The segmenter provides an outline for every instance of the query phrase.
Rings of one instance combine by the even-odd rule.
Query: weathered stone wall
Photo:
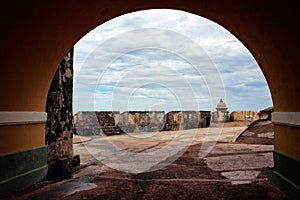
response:
[[[181,111],[171,111],[166,114],[166,122],[163,130],[166,131],[174,131],[178,130],[183,129],[182,125],[183,121],[183,119],[182,121],[183,116]]]
[[[230,113],[227,111],[214,111],[216,112],[212,112],[212,123],[222,123],[229,122],[230,120]]]
[[[79,135],[87,136],[104,134],[107,135],[113,135],[122,133],[139,132],[171,131],[178,130],[209,127],[211,115],[210,111],[173,111],[166,114],[162,111],[130,111],[121,113],[117,112],[95,112],[91,111],[89,112],[81,112],[77,113],[74,117],[74,122],[77,131]]]
[[[118,123],[118,125],[120,128],[122,132],[128,133],[132,132],[136,132],[138,131],[139,123],[139,113],[133,112],[125,112],[120,115],[119,125]]]
[[[251,121],[256,120],[259,118],[258,113],[257,111],[235,111],[230,114],[230,121],[243,121],[247,120]]]
[[[116,124],[114,115],[119,115],[119,112],[95,112],[97,118],[100,126],[102,127],[103,126],[115,126]]]
[[[216,120],[222,118],[223,122],[236,121],[250,120],[245,117],[246,115],[250,115],[254,116],[254,120],[258,118],[258,113],[254,111],[247,111],[233,112],[230,116],[229,112],[223,112],[217,111],[212,113],[209,111],[171,111],[165,114],[163,111],[129,111],[121,113],[117,112],[107,112],[101,111],[97,112],[91,111],[89,112],[79,112],[74,117],[74,121],[77,131],[81,135],[86,135],[86,136],[103,134],[108,135],[113,135],[122,133],[139,132],[171,131],[182,130],[197,128],[202,128],[209,127],[219,121]],[[211,121],[212,118],[217,121]]]
[[[210,127],[211,121],[211,111],[197,111],[198,119],[198,128],[203,128]]]
[[[120,116],[119,124],[118,125],[122,131],[123,132],[151,132],[160,131],[163,129],[165,122],[165,115],[163,111],[153,111],[149,112],[143,111],[131,111],[127,112],[123,112]]]
[[[201,128],[210,127],[211,113],[210,111],[172,111],[166,114],[166,121],[165,126],[163,130],[167,131],[174,130],[181,130],[197,128]]]
[[[47,115],[46,130],[46,143],[48,146],[48,160],[49,172],[50,176],[55,176],[62,173],[69,168],[73,160],[73,136],[74,130],[72,110],[73,79],[73,48],[64,58],[60,64],[55,74],[50,87],[48,94],[46,108]]]
[[[181,124],[182,124],[182,129],[191,129],[198,128],[199,126],[198,112],[194,111],[182,111],[182,117],[183,115],[182,120],[183,120]]]
[[[118,126],[120,115],[120,113],[118,112],[112,112],[106,111],[108,112],[95,112],[99,124],[102,132],[100,133],[104,133],[106,135],[117,135],[121,133],[121,132]]]
[[[80,135],[83,136],[102,135],[100,134],[111,135],[116,135],[121,133],[121,132],[118,126],[120,116],[120,112],[112,112],[106,111],[98,112],[90,111],[87,111],[83,112],[78,112],[78,113],[74,115],[74,123],[76,128],[76,132]]]
[[[272,120],[272,112],[274,112],[274,108],[273,106],[268,108],[267,108],[259,111],[258,116],[259,114],[259,119],[262,120]]]
[[[76,128],[76,132],[80,135],[83,136],[100,135],[101,133],[101,127],[97,117],[96,112],[90,111],[86,111],[84,112],[78,112],[78,113],[74,115],[74,124]]]

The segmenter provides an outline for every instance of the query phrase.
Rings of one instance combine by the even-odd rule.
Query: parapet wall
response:
[[[153,111],[149,112],[145,111],[131,111],[127,112],[123,112],[120,116],[118,126],[121,130],[122,132],[126,132],[130,133],[131,132],[151,132],[160,131],[163,129],[165,122],[165,113],[162,111]]]
[[[129,111],[121,113],[119,112],[100,112],[89,111],[85,112],[81,112],[77,113],[74,117],[74,122],[78,134],[87,136],[90,135],[99,135],[103,134],[110,135],[123,133],[138,132],[145,132],[168,131],[183,130],[188,129],[209,127],[210,123],[211,115],[211,111],[171,111],[166,114],[162,111]]]
[[[259,116],[257,111],[235,111],[230,114],[230,121],[243,121],[247,120],[252,121],[259,119]]]

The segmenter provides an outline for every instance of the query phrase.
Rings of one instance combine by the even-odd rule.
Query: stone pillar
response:
[[[55,74],[50,87],[48,94],[46,108],[47,115],[46,130],[46,145],[48,145],[48,178],[55,178],[63,176],[76,162],[73,158],[73,135],[74,129],[72,109],[73,80],[73,47],[70,52],[66,54],[66,55],[60,64]],[[79,157],[78,158],[77,165],[79,161]]]

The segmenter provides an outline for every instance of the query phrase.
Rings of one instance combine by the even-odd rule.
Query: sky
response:
[[[80,111],[145,111],[200,110],[214,110],[220,98],[224,100],[230,112],[242,110],[260,110],[272,105],[271,95],[266,81],[258,65],[252,55],[242,43],[223,27],[205,18],[182,11],[160,9],[142,11],[126,14],[110,20],[94,29],[77,42],[74,49],[74,91],[73,110],[74,114]]]

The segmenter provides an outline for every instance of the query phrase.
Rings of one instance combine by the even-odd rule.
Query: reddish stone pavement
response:
[[[206,143],[203,139],[202,129],[193,140],[193,144],[184,151],[177,152],[181,155],[173,162],[166,162],[176,155],[172,155],[160,163],[162,167],[157,170],[135,174],[131,173],[126,173],[109,167],[103,164],[108,158],[114,156],[113,152],[105,146],[99,146],[101,139],[97,138],[80,138],[84,141],[74,145],[77,152],[81,152],[85,163],[67,179],[54,182],[46,181],[37,184],[31,187],[7,197],[7,199],[123,199],[290,199],[276,188],[268,184],[267,179],[267,167],[271,167],[273,162],[272,153],[273,145],[267,144],[246,144],[243,135],[236,141],[237,137],[245,127],[235,128],[236,129],[227,128],[218,136],[217,143],[213,143],[213,147],[204,158],[199,158],[199,153]],[[170,140],[171,134],[165,132],[155,135],[139,135],[138,143],[136,143],[137,137],[130,136],[128,140],[123,140],[129,135],[112,137],[109,139],[117,146],[132,152],[144,152],[161,148],[167,144]],[[88,149],[97,144],[98,154],[94,157],[88,155],[89,152],[84,152],[83,149],[86,145]],[[140,161],[141,165],[148,167],[147,163],[152,162],[150,157]],[[212,142],[211,137],[206,137],[207,142]],[[266,136],[270,138],[270,134],[260,134],[260,136]],[[128,157],[129,162],[124,165],[135,161]],[[187,138],[181,137],[181,142],[187,140]],[[249,129],[245,135],[249,138]],[[239,140],[244,140],[244,142],[239,142]],[[165,161],[167,165],[163,165]]]

